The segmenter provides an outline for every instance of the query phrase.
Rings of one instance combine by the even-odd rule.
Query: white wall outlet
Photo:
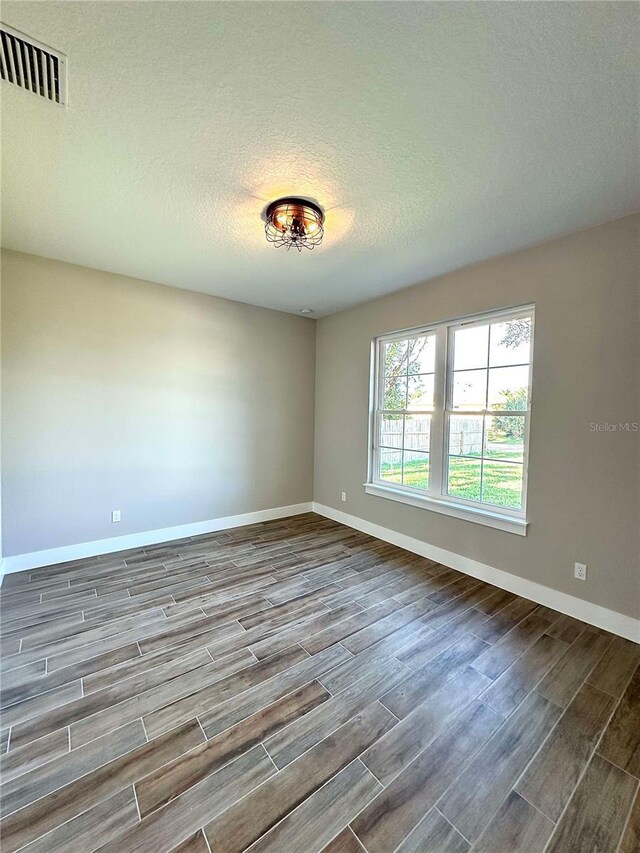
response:
[[[121,521],[121,510],[113,510],[111,513],[111,522],[113,523],[117,523]]]
[[[343,491],[341,493],[341,500],[342,502],[346,502],[347,498],[347,493]]]
[[[574,575],[577,580],[585,581],[587,576],[587,564],[577,563],[576,561],[574,569]]]

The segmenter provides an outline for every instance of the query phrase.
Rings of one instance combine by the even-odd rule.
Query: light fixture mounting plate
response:
[[[291,207],[309,208],[316,213],[323,223],[324,221],[324,213],[318,204],[305,198],[297,197],[283,197],[270,203],[266,209],[265,217],[268,222],[271,219],[275,211],[280,207],[290,206]]]

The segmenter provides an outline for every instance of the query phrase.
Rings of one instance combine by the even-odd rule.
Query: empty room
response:
[[[1,227],[0,286],[0,848],[6,853],[640,853],[640,2],[446,2],[138,0],[6,0],[0,9]]]

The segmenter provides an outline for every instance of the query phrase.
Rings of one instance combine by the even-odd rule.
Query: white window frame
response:
[[[526,535],[528,523],[526,513],[529,448],[530,419],[532,404],[532,377],[535,312],[533,304],[498,310],[383,335],[374,339],[372,347],[372,377],[370,406],[368,476],[364,487],[367,494],[384,498],[521,535]],[[448,449],[446,443],[448,419],[453,415],[500,415],[513,416],[516,412],[484,409],[458,411],[452,409],[453,347],[450,342],[456,329],[520,319],[531,316],[532,328],[529,361],[529,396],[528,409],[521,414],[525,421],[524,439],[522,507],[517,510],[450,495],[446,493],[447,481]],[[433,410],[401,410],[396,413],[414,415],[429,414],[431,418],[429,457],[429,488],[423,489],[392,483],[377,476],[380,469],[380,433],[382,416],[387,412],[383,407],[383,346],[391,341],[423,336],[430,334],[436,334],[434,402]]]

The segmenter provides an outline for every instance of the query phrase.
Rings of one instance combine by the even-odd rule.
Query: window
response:
[[[503,312],[380,337],[376,342],[374,396],[369,482],[365,486],[368,493],[391,498],[522,534],[526,532],[525,509],[533,331],[533,307]]]

